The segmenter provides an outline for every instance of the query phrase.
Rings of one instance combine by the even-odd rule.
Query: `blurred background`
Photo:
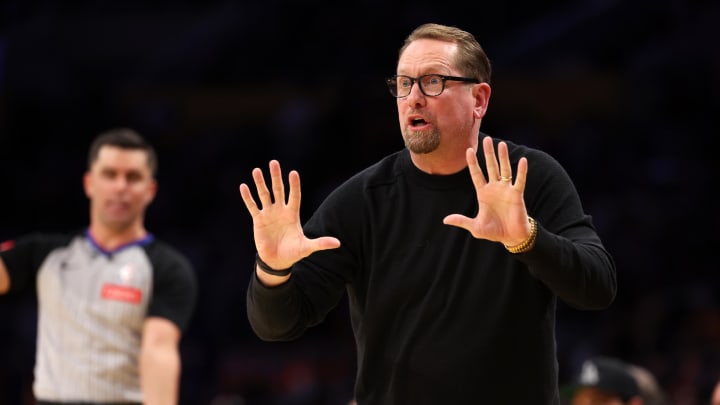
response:
[[[303,183],[302,216],[305,220],[329,191],[356,171],[403,147],[394,102],[382,81],[394,72],[398,50],[407,34],[420,23],[435,22],[458,26],[475,34],[493,62],[493,93],[482,131],[548,151],[566,167],[608,248],[616,259],[620,282],[617,300],[607,311],[580,312],[559,304],[557,326],[561,383],[565,384],[586,357],[595,354],[613,355],[650,369],[676,405],[707,404],[720,372],[720,276],[715,252],[720,238],[716,193],[718,175],[713,138],[720,134],[720,46],[720,3],[707,0],[620,0],[468,2],[394,1],[329,2],[182,0],[147,3],[138,1],[3,1],[0,5],[0,241],[35,230],[71,231],[87,225],[87,204],[81,185],[88,144],[97,133],[110,127],[129,126],[143,134],[158,148],[160,192],[148,213],[148,229],[185,252],[196,267],[200,290],[198,308],[183,341],[182,404],[243,405],[272,404],[346,404],[352,394],[355,354],[345,303],[297,342],[263,343],[251,331],[245,314],[245,293],[254,257],[251,220],[236,189],[255,167],[266,168],[269,159],[279,159],[285,169],[299,169]],[[30,405],[36,314],[34,295],[0,297],[0,405]]]

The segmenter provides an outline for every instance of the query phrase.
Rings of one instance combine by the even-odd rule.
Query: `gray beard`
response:
[[[403,137],[406,148],[412,152],[418,154],[426,154],[432,152],[438,148],[440,141],[440,134],[438,130],[422,131],[415,131],[405,128],[403,131]]]

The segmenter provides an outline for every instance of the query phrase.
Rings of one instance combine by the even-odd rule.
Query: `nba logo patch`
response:
[[[119,273],[121,280],[122,284],[128,284],[132,278],[134,271],[133,265],[127,264],[120,268]]]

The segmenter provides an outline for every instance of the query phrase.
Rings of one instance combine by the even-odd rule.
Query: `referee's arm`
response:
[[[1,257],[0,258],[0,295],[5,293],[9,290],[10,284],[10,280],[8,272],[6,267]]]
[[[159,317],[149,317],[144,321],[141,347],[139,359],[140,379],[144,400],[143,405],[174,405],[178,403],[179,381],[181,365],[179,350],[179,343],[181,335],[180,329],[172,321]]]

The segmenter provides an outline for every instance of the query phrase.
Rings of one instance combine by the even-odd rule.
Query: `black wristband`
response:
[[[259,268],[264,272],[271,275],[278,276],[286,276],[291,273],[292,267],[286,268],[287,269],[277,270],[272,268],[268,265],[260,258],[258,253],[256,253],[256,263]]]

